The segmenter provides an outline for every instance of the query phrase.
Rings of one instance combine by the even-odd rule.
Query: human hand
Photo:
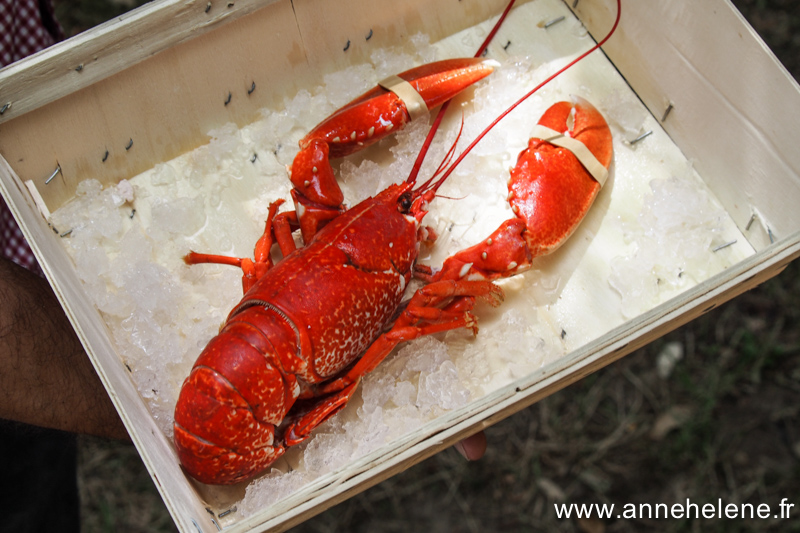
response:
[[[470,461],[478,460],[483,457],[487,447],[487,440],[484,432],[481,431],[464,439],[454,445],[455,449],[464,457]]]

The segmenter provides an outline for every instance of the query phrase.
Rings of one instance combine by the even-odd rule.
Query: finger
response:
[[[464,439],[456,444],[454,447],[463,457],[470,461],[474,461],[483,457],[487,448],[487,442],[485,432],[481,431]]]

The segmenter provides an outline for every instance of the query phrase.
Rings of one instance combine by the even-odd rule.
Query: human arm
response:
[[[129,439],[127,432],[60,305],[46,281],[5,259],[0,259],[0,418],[56,429],[118,439]]]

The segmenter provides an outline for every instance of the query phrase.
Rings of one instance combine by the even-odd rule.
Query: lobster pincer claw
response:
[[[476,58],[460,58],[433,62],[410,69],[386,80],[341,108],[310,131],[299,143],[302,150],[314,139],[324,140],[330,147],[330,158],[339,158],[355,152],[376,142],[402,127],[417,114],[427,114],[427,111],[451,99],[471,85],[489,75],[497,64],[493,61]]]
[[[530,139],[528,148],[521,153],[509,181],[509,202],[515,214],[526,223],[525,238],[533,258],[550,253],[562,245],[574,231],[587,213],[607,176],[607,171],[612,158],[612,139],[609,127],[600,112],[586,100],[574,96],[574,102],[560,102],[550,107],[538,122],[544,132]],[[566,146],[568,141],[577,141],[577,149]]]
[[[521,152],[508,180],[508,200],[515,217],[506,221],[490,236],[480,243],[453,255],[445,261],[441,270],[435,273],[428,269],[417,267],[416,276],[430,281],[450,279],[494,280],[511,276],[529,269],[533,258],[551,253],[563,244],[576,229],[590,208],[607,176],[607,171],[612,158],[612,140],[610,130],[603,116],[586,100],[576,97],[573,102],[559,102],[550,107],[542,116],[526,149]]]

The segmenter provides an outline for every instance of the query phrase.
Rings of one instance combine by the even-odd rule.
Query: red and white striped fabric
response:
[[[0,0],[0,68],[45,48],[64,38],[63,31],[54,18],[51,0]],[[0,253],[5,257],[33,271],[39,272],[38,264],[16,223],[5,202],[0,197]]]

